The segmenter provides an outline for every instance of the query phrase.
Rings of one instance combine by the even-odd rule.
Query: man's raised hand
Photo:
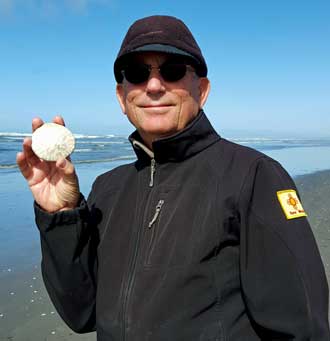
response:
[[[17,154],[16,161],[22,174],[26,179],[35,200],[44,210],[51,213],[63,210],[71,209],[76,207],[78,203],[80,193],[78,179],[73,165],[70,158],[62,159],[55,161],[45,161],[40,159],[33,151],[31,147],[32,143],[31,138],[25,138],[23,142],[23,151]],[[43,121],[39,117],[32,120],[32,130],[34,132],[38,128],[43,125]],[[64,121],[60,116],[56,116],[52,122],[65,126]]]

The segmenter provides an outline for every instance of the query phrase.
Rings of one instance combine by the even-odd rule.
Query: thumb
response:
[[[74,167],[72,163],[66,159],[58,159],[56,163],[56,167],[60,169],[65,175],[73,175],[74,173]]]

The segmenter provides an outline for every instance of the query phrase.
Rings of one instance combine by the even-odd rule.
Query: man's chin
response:
[[[166,137],[168,137],[176,133],[176,129],[173,127],[167,127],[163,125],[164,126],[155,126],[151,127],[151,126],[146,127],[142,130],[141,128],[140,132],[142,137],[148,137],[146,138],[150,141],[151,139],[152,141],[160,139]]]

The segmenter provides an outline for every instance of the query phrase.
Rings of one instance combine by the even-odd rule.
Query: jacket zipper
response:
[[[164,200],[160,199],[156,207],[154,216],[153,217],[149,223],[148,226],[149,229],[151,229],[153,225],[156,221],[160,213],[162,207],[164,203]]]
[[[148,229],[151,230],[152,230],[151,233],[150,239],[147,256],[146,259],[146,264],[149,265],[152,252],[154,245],[155,237],[157,230],[154,225],[159,217],[161,210],[164,204],[164,200],[160,199],[156,207],[154,215],[150,221],[148,225]]]
[[[126,313],[129,301],[129,297],[130,297],[133,286],[135,275],[136,266],[139,250],[141,235],[141,230],[143,229],[138,229],[137,234],[134,250],[129,267],[128,280],[127,279],[126,293],[124,297],[122,316],[123,320],[123,341],[127,340],[126,339]],[[141,143],[137,140],[133,141],[133,146],[141,149],[145,151],[147,155],[151,158],[150,171],[150,178],[149,187],[153,187],[154,183],[154,174],[156,170],[156,162],[154,158],[154,153]],[[156,217],[157,208],[159,204],[161,205],[158,211],[160,211],[162,204],[158,203],[154,217],[155,222],[159,214],[158,212]],[[149,201],[149,197],[144,207],[148,207]],[[142,221],[144,220],[145,214],[142,214]]]
[[[127,284],[126,290],[126,294],[124,298],[123,307],[123,340],[126,341],[126,313],[129,301],[129,299],[132,290],[135,277],[135,272],[136,266],[139,250],[141,236],[141,232],[140,228],[137,232],[136,242],[135,244],[134,251],[129,268],[130,269]],[[150,180],[149,187],[153,187],[154,181],[155,165],[156,163],[154,158],[152,158],[151,161],[150,176]],[[156,221],[164,201],[165,200],[160,200],[156,207],[155,213],[152,219],[148,224],[152,223],[150,227]],[[149,198],[146,203],[145,207],[148,207]],[[145,216],[143,213],[143,217]]]
[[[142,143],[136,140],[133,140],[133,147],[138,149],[142,149],[151,159],[150,172],[150,178],[149,187],[153,187],[154,183],[154,174],[156,170],[156,162],[155,160],[153,151],[151,150]]]
[[[154,174],[156,170],[156,162],[154,158],[151,159],[150,172],[150,178],[149,187],[153,187],[154,183]]]

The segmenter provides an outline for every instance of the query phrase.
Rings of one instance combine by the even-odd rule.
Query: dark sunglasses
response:
[[[194,71],[194,68],[191,66],[181,62],[166,62],[159,66],[160,67],[156,67],[149,65],[140,63],[136,63],[130,64],[124,67],[122,71],[123,75],[127,81],[133,84],[140,84],[147,81],[149,79],[150,75],[152,69],[157,69],[164,81],[169,82],[175,82],[181,80],[185,76],[187,71]]]

